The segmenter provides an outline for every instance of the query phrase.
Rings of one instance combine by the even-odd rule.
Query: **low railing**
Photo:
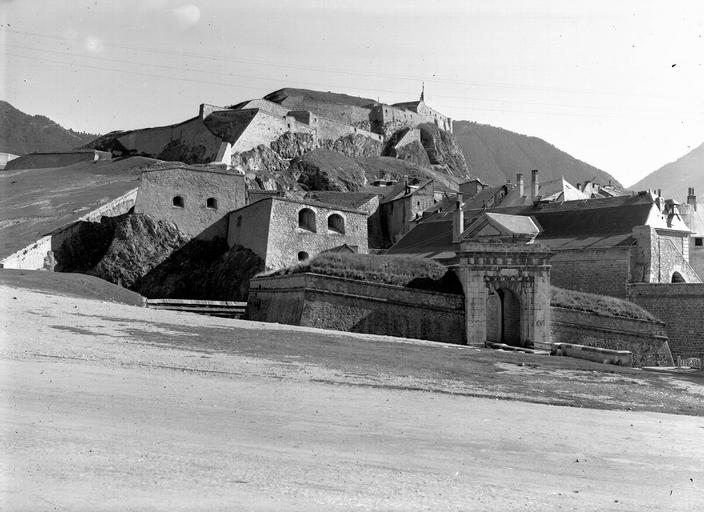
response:
[[[194,313],[212,316],[231,318],[241,318],[244,314],[247,302],[225,301],[199,300],[183,299],[146,299],[146,307],[154,309],[169,310]]]

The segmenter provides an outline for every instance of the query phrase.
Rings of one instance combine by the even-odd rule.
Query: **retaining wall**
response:
[[[250,281],[249,297],[245,319],[273,322],[354,332],[424,339],[459,344],[466,344],[464,321],[464,298],[461,296],[333,277],[309,273],[283,276],[255,278]]]
[[[552,306],[551,311],[551,343],[568,343],[617,350],[629,350],[633,355],[633,366],[670,366],[674,365],[664,324],[660,322],[653,322],[600,315],[593,313],[557,307]]]
[[[631,284],[627,286],[628,299],[642,307],[664,322],[669,339],[670,349],[675,357],[680,356],[684,358],[695,357],[704,357],[704,283],[683,283],[669,284],[659,283],[647,284]]]

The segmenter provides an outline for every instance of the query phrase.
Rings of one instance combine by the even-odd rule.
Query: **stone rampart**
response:
[[[629,265],[631,254],[629,247],[616,247],[605,249],[592,249],[570,250],[556,252],[550,260],[552,285],[562,288],[584,292],[623,298],[626,296],[626,287],[629,277]]]
[[[250,281],[249,299],[245,318],[255,320],[363,333],[415,338],[458,344],[465,344],[464,317],[464,300],[462,296],[340,278],[308,273],[256,278]]]
[[[93,150],[85,151],[62,152],[48,153],[34,153],[26,155],[10,160],[5,167],[5,170],[50,168],[60,167],[64,167],[78,163],[110,159],[111,156],[109,152]]]
[[[654,283],[652,284],[632,284],[627,286],[628,299],[642,307],[664,322],[669,341],[670,348],[674,357],[704,357],[704,283],[678,283],[672,284]]]
[[[551,306],[551,343],[563,343],[583,345],[590,347],[596,347],[619,351],[626,350],[632,353],[634,366],[670,366],[674,365],[664,324],[660,322],[654,322],[602,315],[594,313]]]

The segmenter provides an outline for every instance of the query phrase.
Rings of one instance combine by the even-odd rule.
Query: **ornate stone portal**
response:
[[[552,253],[543,246],[536,244],[489,242],[485,243],[467,241],[461,243],[457,263],[452,266],[463,284],[465,300],[467,344],[483,346],[488,340],[517,346],[530,347],[537,342],[550,343],[550,300],[551,296],[549,259]]]

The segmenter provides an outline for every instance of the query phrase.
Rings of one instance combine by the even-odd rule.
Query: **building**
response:
[[[521,206],[466,210],[466,204],[462,218],[454,212],[442,212],[422,221],[387,251],[391,254],[415,254],[450,263],[455,259],[458,247],[453,233],[461,218],[463,230],[486,211],[493,213],[531,217],[541,231],[536,240],[554,253],[551,259],[553,284],[559,287],[625,298],[627,283],[644,283],[700,282],[699,277],[689,263],[689,229],[677,214],[660,199],[644,191],[637,195],[577,201],[529,204]]]
[[[198,168],[176,165],[172,167],[143,171],[135,205],[135,212],[145,214],[155,219],[174,223],[184,234],[203,239],[226,238],[227,234],[226,220],[228,212],[240,208],[246,204],[245,179],[243,175],[209,168]]]
[[[367,230],[367,213],[358,210],[309,200],[298,200],[281,197],[269,197],[243,207],[229,213],[228,246],[239,245],[250,249],[262,258],[267,269],[278,269],[293,265],[317,254],[345,245],[359,253],[368,253]]]
[[[690,264],[700,277],[704,278],[704,205],[700,206],[697,203],[694,187],[688,189],[687,203],[683,204],[674,204],[681,218],[691,231],[691,235],[689,243],[689,260]]]

